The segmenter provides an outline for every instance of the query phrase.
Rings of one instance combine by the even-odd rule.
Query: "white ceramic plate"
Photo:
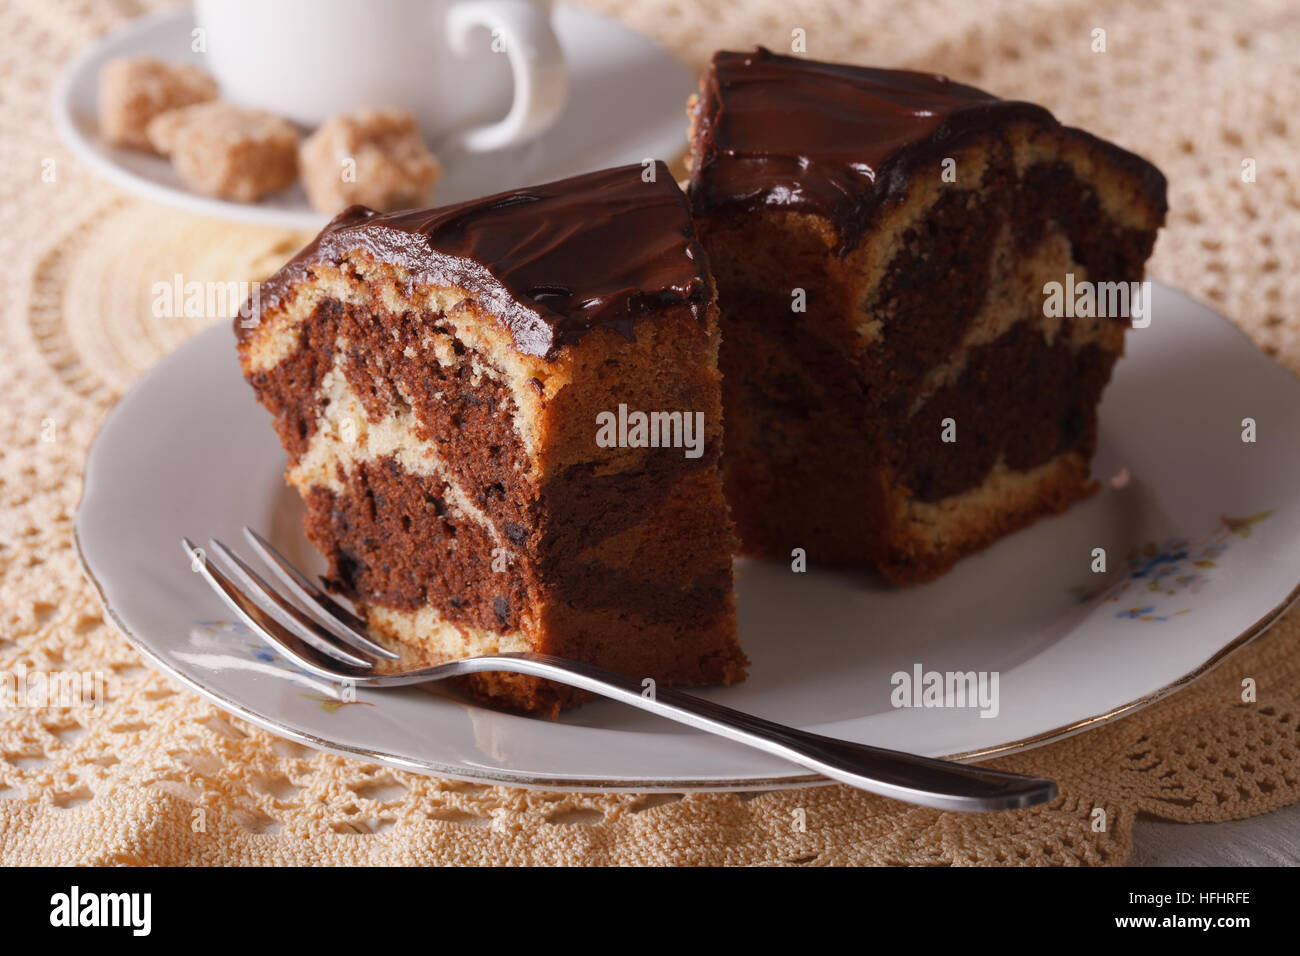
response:
[[[748,681],[738,686],[700,692],[729,705],[818,732],[928,755],[982,756],[1041,743],[1142,707],[1198,675],[1269,625],[1296,596],[1300,574],[1300,381],[1254,348],[1228,321],[1172,289],[1156,284],[1151,327],[1134,331],[1104,400],[1094,474],[1104,479],[1126,472],[1128,480],[967,560],[932,585],[895,590],[862,575],[817,572],[794,574],[787,565],[740,561],[738,591],[741,638],[753,664]],[[611,702],[590,703],[551,722],[485,709],[442,691],[360,692],[356,702],[339,704],[332,687],[279,660],[230,617],[185,559],[177,542],[183,534],[241,544],[240,525],[259,527],[303,566],[322,568],[300,532],[301,507],[281,477],[285,459],[268,419],[239,375],[231,332],[223,326],[204,333],[158,364],[115,408],[91,449],[76,532],[83,560],[112,618],[148,659],[224,708],[284,736],[330,750],[442,776],[563,789],[753,789],[807,784],[818,779],[779,760]],[[970,708],[892,708],[892,675],[919,665],[926,671],[987,671],[999,674],[999,714],[986,719]],[[1092,573],[1093,548],[1107,549],[1109,574]],[[1258,442],[1241,441],[1244,418],[1257,422]]]
[[[433,202],[444,205],[527,185],[653,158],[674,161],[687,149],[685,103],[696,86],[696,77],[668,52],[626,26],[589,10],[558,4],[553,18],[569,70],[569,94],[564,111],[554,126],[533,141],[518,147],[478,154],[439,152],[445,170]],[[184,10],[134,20],[80,56],[67,68],[54,94],[54,121],[65,143],[82,162],[120,187],[139,196],[199,214],[227,220],[281,228],[318,230],[328,219],[312,210],[300,185],[255,203],[231,202],[199,195],[181,183],[167,159],[110,146],[99,137],[96,107],[99,69],[105,61],[120,56],[147,56],[204,66],[203,56],[190,50],[193,15]]]

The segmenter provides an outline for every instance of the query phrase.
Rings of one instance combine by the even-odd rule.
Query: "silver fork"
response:
[[[538,653],[501,653],[397,672],[376,672],[376,666],[398,657],[366,635],[366,623],[324,593],[256,532],[244,527],[246,538],[296,601],[272,587],[238,555],[214,538],[205,556],[186,538],[181,538],[186,557],[225,602],[268,644],[308,671],[332,680],[352,681],[356,686],[386,688],[433,682],[468,674],[501,671],[545,678],[609,698],[773,754],[832,779],[877,794],[935,808],[962,811],[983,811],[1021,808],[1049,802],[1058,795],[1055,781],[914,755],[806,732],[663,686],[647,697],[639,680],[586,663]]]

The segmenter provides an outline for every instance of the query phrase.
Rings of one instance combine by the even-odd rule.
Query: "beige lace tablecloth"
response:
[[[106,708],[0,711],[0,863],[994,863],[1120,863],[1129,857],[1136,814],[1190,822],[1243,818],[1300,800],[1300,614],[1296,611],[1197,685],[1129,718],[997,764],[1058,778],[1064,795],[1049,807],[997,815],[957,815],[907,807],[838,787],[763,795],[609,796],[533,792],[426,778],[303,749],[230,717],[149,669],[105,620],[75,558],[70,532],[86,449],[106,411],[143,371],[202,324],[151,318],[149,287],[179,272],[189,279],[261,276],[294,248],[296,237],[205,221],[126,197],[80,168],[55,139],[49,118],[51,86],[67,58],[140,9],[135,3],[9,0],[0,9],[0,232],[4,312],[0,375],[0,673],[18,668],[107,672]],[[1171,215],[1152,264],[1153,274],[1215,304],[1280,361],[1300,371],[1300,272],[1300,7],[1291,2],[1094,2],[970,3],[960,0],[795,3],[788,0],[598,0],[698,66],[715,47],[762,43],[788,50],[792,29],[805,30],[809,56],[937,69],[1003,94],[1043,102],[1061,117],[1149,155],[1169,175]],[[1258,680],[1258,704],[1239,701],[1243,676]],[[1243,184],[1239,171],[1246,156],[1256,160],[1257,182]],[[1095,29],[1106,30],[1106,53],[1091,51]],[[1096,806],[1107,811],[1104,833],[1090,827]],[[797,807],[805,810],[806,830],[793,827]]]

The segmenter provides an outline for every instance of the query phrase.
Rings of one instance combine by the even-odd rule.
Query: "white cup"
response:
[[[492,150],[529,140],[554,122],[562,108],[568,83],[563,55],[550,18],[550,0],[195,0],[196,18],[209,66],[225,98],[237,104],[266,110],[311,128],[335,114],[370,108],[402,108],[414,114],[426,139],[437,146],[479,151]]]

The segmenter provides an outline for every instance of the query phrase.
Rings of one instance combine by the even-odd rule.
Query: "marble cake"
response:
[[[732,583],[734,533],[720,485],[721,402],[714,289],[682,194],[664,165],[628,166],[429,211],[377,214],[359,206],[347,210],[260,289],[260,311],[251,324],[236,320],[242,370],[273,419],[289,459],[288,479],[307,503],[307,535],[329,560],[328,584],[356,604],[372,629],[411,660],[437,661],[498,651],[541,651],[598,664],[638,677],[676,684],[730,683],[743,677],[746,662],[736,641]],[[568,688],[517,674],[466,677],[465,688],[479,698],[551,716],[580,697]],[[647,441],[645,419],[663,426]],[[620,421],[601,439],[599,422]]]
[[[690,202],[719,290],[724,388],[726,490],[745,551],[788,561],[793,548],[805,548],[810,563],[873,567],[895,583],[916,582],[944,573],[959,558],[1094,491],[1087,466],[1096,441],[1096,406],[1123,347],[1129,314],[1063,316],[1044,304],[1050,283],[1116,284],[1139,281],[1166,211],[1165,179],[1149,162],[1084,132],[1063,126],[1038,105],[1005,101],[938,75],[829,64],[759,50],[716,53],[688,110],[692,126]]]

